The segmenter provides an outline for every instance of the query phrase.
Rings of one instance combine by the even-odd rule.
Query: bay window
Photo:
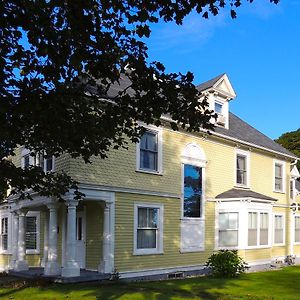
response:
[[[219,247],[237,247],[238,245],[238,227],[239,229],[238,213],[236,212],[220,212],[218,222],[219,220]]]

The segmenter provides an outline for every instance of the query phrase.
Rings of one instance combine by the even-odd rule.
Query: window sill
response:
[[[273,247],[282,247],[287,245],[285,243],[275,244],[274,242]]]
[[[152,250],[145,249],[137,250],[138,249],[134,250],[133,255],[135,256],[152,255],[163,255],[164,253],[165,252],[156,249]]]
[[[245,250],[250,250],[261,249],[265,249],[272,248],[272,246],[270,245],[265,245],[261,246],[249,246],[245,247]]]
[[[234,187],[237,188],[250,189],[250,186],[249,185],[245,185],[239,184],[236,183]]]
[[[279,190],[273,190],[274,193],[285,194],[285,191]]]
[[[164,174],[160,171],[155,171],[140,169],[136,169],[136,172],[140,173],[144,173],[149,174],[162,176]]]
[[[12,254],[11,251],[7,250],[0,250],[0,255],[11,255]]]
[[[33,250],[29,249],[31,250],[26,250],[26,256],[28,254],[29,255],[40,254],[40,251],[38,250]]]
[[[180,253],[182,254],[187,253],[204,252],[205,250],[205,248],[204,247],[200,247],[198,248],[184,249],[180,249]]]

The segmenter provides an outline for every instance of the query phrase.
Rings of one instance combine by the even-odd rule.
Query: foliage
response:
[[[216,253],[214,253],[209,257],[207,262],[206,265],[212,269],[213,275],[223,277],[234,277],[239,275],[240,274],[245,272],[248,267],[247,268],[247,263],[245,263],[243,259],[238,255],[238,251],[237,250],[233,250],[223,249],[225,250],[220,250]]]
[[[300,157],[300,127],[298,130],[289,132],[283,134],[277,139],[275,141],[280,144],[284,147],[289,150],[297,156]],[[298,170],[300,170],[300,161],[298,161],[297,166]]]
[[[10,185],[15,193],[23,192],[34,184],[34,191],[56,196],[70,188],[76,188],[76,183],[65,172],[53,177],[34,168],[24,171],[12,164],[7,158],[14,155],[14,149],[19,145],[23,145],[30,150],[33,156],[40,151],[57,156],[67,152],[71,157],[82,157],[87,163],[93,155],[105,158],[110,148],[126,147],[126,139],[136,143],[143,132],[143,128],[138,121],[159,126],[162,114],[168,114],[174,121],[169,122],[174,131],[180,127],[192,131],[199,131],[200,127],[207,129],[213,129],[210,119],[216,115],[206,108],[206,99],[199,101],[200,94],[193,84],[193,74],[167,73],[161,62],[147,62],[147,48],[142,39],[149,37],[151,32],[150,25],[159,21],[182,23],[185,16],[194,11],[206,18],[210,15],[217,15],[220,9],[229,5],[232,18],[236,17],[235,9],[241,5],[241,0],[188,1],[178,0],[143,1],[69,0],[62,1],[50,0],[0,0],[0,95],[1,99],[0,114],[0,190],[6,190]],[[115,94],[111,95],[112,86],[119,86],[123,82],[128,83]],[[269,0],[275,4],[280,0]]]

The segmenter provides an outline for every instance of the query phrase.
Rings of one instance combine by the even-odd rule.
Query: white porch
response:
[[[61,278],[79,277],[90,272],[89,274],[111,274],[114,270],[114,232],[115,198],[114,193],[92,189],[84,188],[80,190],[86,195],[85,199],[79,202],[73,197],[72,193],[66,196],[62,202],[59,202],[55,199],[36,196],[31,200],[10,201],[11,223],[11,250],[10,269],[14,272],[26,273],[30,274],[29,265],[26,254],[26,231],[25,227],[26,217],[34,212],[38,212],[42,217],[43,221],[39,229],[43,239],[37,252],[40,259],[40,263],[37,270],[47,276]]]

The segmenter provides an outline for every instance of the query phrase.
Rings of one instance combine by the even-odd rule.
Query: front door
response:
[[[86,266],[86,258],[85,260],[86,254],[86,228],[85,211],[83,210],[81,211],[77,211],[76,224],[76,260],[79,264],[80,268],[85,268]]]

